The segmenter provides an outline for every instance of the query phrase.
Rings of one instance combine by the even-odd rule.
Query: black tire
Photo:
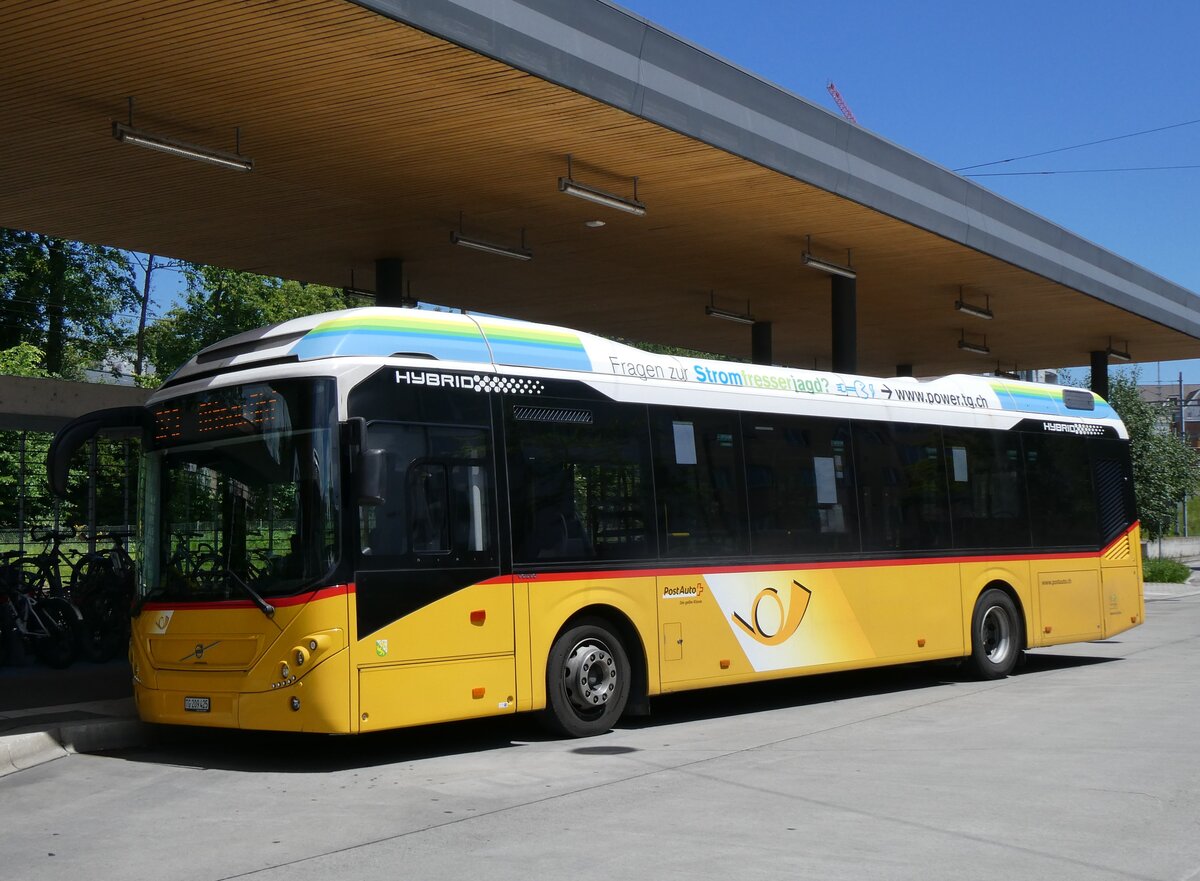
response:
[[[57,669],[62,669],[71,665],[76,658],[76,639],[75,626],[78,620],[74,610],[67,601],[55,597],[38,601],[36,614],[49,634],[33,637],[33,647],[36,655],[44,664]]]
[[[72,571],[69,583],[69,590],[70,598],[78,605],[86,601],[93,592],[103,583],[104,579],[112,577],[111,566],[107,560],[96,554],[90,554],[79,560],[75,565]]]
[[[129,636],[129,605],[121,594],[110,585],[93,591],[79,607],[82,619],[78,627],[80,652],[85,659],[96,662],[103,662],[118,657],[127,647]]]
[[[971,666],[976,675],[983,679],[991,680],[1003,678],[1012,673],[1021,657],[1024,647],[1024,636],[1022,619],[1012,598],[1002,590],[991,588],[982,593],[976,603],[972,617],[971,632],[972,645]]]
[[[598,619],[585,619],[558,636],[552,646],[547,663],[547,706],[542,716],[544,724],[555,733],[571,737],[586,737],[602,734],[610,730],[623,713],[629,696],[632,675],[627,653],[608,623]]]

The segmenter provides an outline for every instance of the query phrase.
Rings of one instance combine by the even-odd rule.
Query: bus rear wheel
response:
[[[599,620],[587,619],[560,634],[551,648],[547,665],[547,707],[542,720],[555,733],[573,737],[593,736],[610,731],[623,712],[629,696],[631,669],[627,654],[618,637],[612,633],[607,623]]]
[[[982,679],[998,679],[1006,677],[1015,669],[1023,651],[1022,623],[1015,604],[1010,596],[1002,590],[991,588],[981,594],[975,606],[972,619],[972,648],[971,663],[975,673]]]

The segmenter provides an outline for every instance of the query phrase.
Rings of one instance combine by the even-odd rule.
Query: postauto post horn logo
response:
[[[748,619],[735,611],[730,619],[752,638],[763,645],[772,646],[780,645],[794,635],[803,619],[811,597],[811,591],[794,579],[786,589],[786,599],[775,587],[766,587],[759,592],[751,605]]]

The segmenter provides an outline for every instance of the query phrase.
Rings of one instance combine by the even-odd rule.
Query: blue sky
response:
[[[623,7],[787,90],[836,112],[824,84],[834,81],[861,126],[925,158],[952,169],[1193,121],[1169,130],[976,171],[1054,171],[1058,174],[977,178],[978,182],[1016,203],[1194,292],[1200,288],[1200,2],[1029,0],[984,3],[967,0],[840,0],[836,4],[773,0],[625,0]],[[1142,365],[1142,381],[1175,380],[1181,362]],[[1079,170],[1193,164],[1191,169],[1104,173],[1062,173]],[[1186,362],[1185,381],[1200,382],[1200,362]]]
[[[627,9],[787,90],[836,112],[824,84],[833,80],[863,127],[923,157],[952,169],[1169,126],[1173,129],[976,171],[1059,172],[1048,175],[989,177],[976,180],[1006,198],[1190,290],[1200,291],[1200,168],[1138,172],[1070,173],[1078,170],[1200,164],[1200,1],[1012,0],[1003,3],[941,0],[805,2],[786,0],[626,0]],[[1182,362],[1142,365],[1142,381],[1174,380]],[[178,282],[167,276],[156,282],[158,304],[171,300]],[[1200,363],[1185,362],[1185,381],[1200,382]]]

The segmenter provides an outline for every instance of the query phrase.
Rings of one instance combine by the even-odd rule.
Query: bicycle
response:
[[[131,531],[112,531],[107,533],[98,533],[87,538],[113,539],[113,547],[87,553],[78,562],[72,572],[70,593],[72,601],[80,613],[79,643],[82,653],[90,660],[100,662],[116,657],[127,647],[130,635],[130,612],[134,597],[134,564],[125,546],[125,540],[131,535]]]
[[[31,648],[38,659],[49,666],[59,669],[68,667],[75,659],[75,627],[80,619],[77,611],[65,598],[40,595],[30,581],[27,572],[18,565],[19,552],[6,552],[0,555],[0,663],[15,652],[15,643],[21,643]]]
[[[168,567],[186,579],[195,576],[204,577],[209,576],[221,569],[221,560],[212,543],[202,541],[193,546],[190,540],[202,534],[197,530],[176,530],[172,534],[178,539],[168,560]]]
[[[31,527],[30,532],[31,540],[44,544],[41,553],[20,557],[19,565],[28,572],[33,589],[41,596],[64,597],[65,593],[61,572],[63,564],[73,570],[76,564],[71,558],[78,555],[74,551],[70,556],[62,551],[61,544],[64,540],[72,539],[76,536],[70,531],[47,529],[39,533],[38,527]]]

